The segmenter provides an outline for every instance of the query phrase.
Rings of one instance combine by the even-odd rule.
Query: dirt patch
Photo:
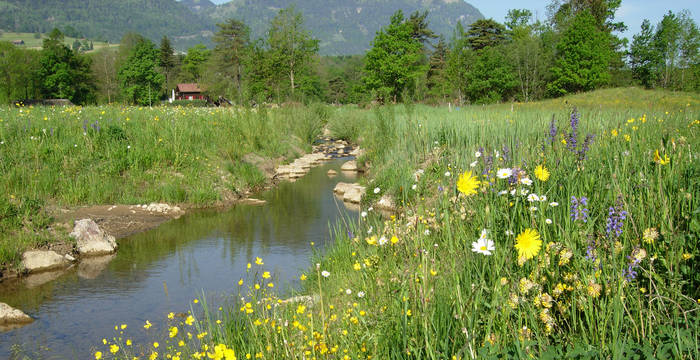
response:
[[[118,239],[155,228],[167,221],[173,219],[178,218],[185,213],[181,211],[165,212],[150,211],[138,205],[99,205],[60,210],[60,211],[55,217],[56,223],[70,231],[72,229],[74,221],[88,218],[94,221],[107,233]]]

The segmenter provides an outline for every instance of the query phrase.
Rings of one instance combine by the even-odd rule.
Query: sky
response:
[[[652,25],[658,24],[666,13],[670,10],[676,13],[684,9],[689,10],[693,19],[697,24],[700,16],[700,0],[623,0],[620,8],[616,14],[616,18],[623,22],[628,26],[628,30],[622,36],[632,40],[632,36],[640,31],[641,25],[644,18],[649,19]],[[544,20],[546,17],[546,6],[552,1],[548,0],[468,0],[467,2],[479,9],[486,18],[492,18],[502,23],[509,9],[518,8],[525,8],[530,10],[540,19]],[[230,0],[211,0],[218,4],[227,2]]]

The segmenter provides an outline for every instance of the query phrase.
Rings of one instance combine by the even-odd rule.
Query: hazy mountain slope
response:
[[[368,48],[377,31],[383,26],[388,25],[391,15],[398,9],[403,10],[406,16],[417,10],[429,10],[429,19],[431,29],[449,38],[457,22],[460,21],[466,26],[483,17],[477,9],[462,0],[235,0],[208,11],[211,17],[218,22],[230,17],[241,19],[251,27],[254,37],[264,36],[268,24],[280,9],[293,5],[304,14],[306,25],[315,37],[321,40],[321,53],[333,55],[358,54],[362,53]]]
[[[156,41],[164,35],[171,36],[178,47],[182,48],[207,40],[214,27],[210,19],[193,13],[188,7],[171,0],[0,0],[0,29],[21,32],[49,32],[55,27],[67,32],[71,32],[70,36],[83,36],[115,42],[119,41],[124,34],[131,31],[139,33]]]

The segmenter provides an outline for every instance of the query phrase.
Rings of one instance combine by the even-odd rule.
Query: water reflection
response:
[[[114,324],[129,324],[129,335],[134,341],[146,335],[141,326],[147,319],[155,324],[163,319],[168,312],[188,310],[195,295],[203,291],[209,296],[216,298],[235,291],[237,280],[244,275],[246,263],[258,256],[265,260],[265,269],[277,275],[278,288],[284,288],[283,284],[292,284],[300,271],[308,267],[312,249],[309,244],[313,242],[321,249],[329,240],[329,226],[343,216],[356,221],[357,211],[347,209],[333,197],[332,189],[337,182],[350,180],[341,174],[331,179],[325,173],[330,169],[339,170],[339,163],[335,162],[312,170],[308,175],[294,183],[282,183],[278,188],[260,195],[268,203],[263,206],[238,206],[225,212],[203,211],[188,215],[151,231],[121,240],[118,255],[91,259],[61,273],[46,273],[22,280],[0,284],[0,301],[23,310],[37,321],[25,327],[0,334],[0,359],[9,357],[12,344],[23,344],[28,348],[49,348],[41,354],[46,358],[86,358],[90,347],[100,344],[102,339],[115,337]]]

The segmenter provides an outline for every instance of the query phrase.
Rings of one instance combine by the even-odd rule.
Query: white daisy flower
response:
[[[413,189],[411,190],[416,190],[417,188],[417,184],[413,184],[411,188]]]
[[[550,201],[549,206],[554,207],[558,206],[560,204],[557,202],[551,202]]]
[[[510,194],[513,196],[515,196],[516,192],[516,189],[514,189],[510,191]]]
[[[548,218],[545,220],[546,224],[552,224],[552,220]]]
[[[470,168],[474,168],[478,163],[478,161],[473,161],[475,162],[470,163]]]
[[[533,202],[540,201],[540,199],[538,195],[534,193],[530,193],[532,194],[528,195],[527,199],[529,202]]]
[[[544,202],[548,201],[547,200],[547,196],[545,195],[541,195],[539,201]]]
[[[520,193],[523,197],[524,196],[528,195],[529,191],[530,190],[525,189],[521,189]]]
[[[533,184],[533,181],[530,179],[528,178],[524,178],[520,180],[521,183],[525,185],[529,186]]]
[[[474,154],[476,158],[477,158],[481,157],[482,153],[478,151],[477,150]]]
[[[512,173],[512,169],[508,168],[502,168],[497,170],[497,177],[501,179],[506,179],[512,176],[513,172]]]
[[[445,178],[446,177],[450,177],[451,175],[452,174],[448,171],[444,173]]]
[[[380,237],[379,242],[378,240],[379,245],[385,245],[388,241],[388,240],[385,236],[381,236],[383,237]]]
[[[330,272],[329,272],[325,270],[321,272],[321,275],[326,278],[328,278],[330,276]]]
[[[514,235],[514,232],[510,230],[506,230],[505,233],[506,236],[510,236]]]
[[[377,194],[382,190],[378,187],[377,186],[374,190],[374,193]]]
[[[351,295],[352,294],[352,290],[350,289],[346,289],[346,291],[345,291],[347,295]]]
[[[361,217],[363,217],[363,218],[367,216],[367,212],[366,211],[362,211],[361,213]]]
[[[499,194],[496,195],[501,196],[507,194],[508,192],[507,190],[503,190],[497,193]]]
[[[534,206],[533,206],[528,209],[533,212],[534,212],[538,210],[538,208]]]
[[[483,238],[480,238],[480,239],[474,242],[472,242],[472,251],[478,253],[485,255],[492,255],[492,251],[496,251],[495,250],[494,242],[491,240]]]
[[[357,295],[359,298],[363,298],[365,295],[366,294],[362,291],[359,291],[357,294]]]

